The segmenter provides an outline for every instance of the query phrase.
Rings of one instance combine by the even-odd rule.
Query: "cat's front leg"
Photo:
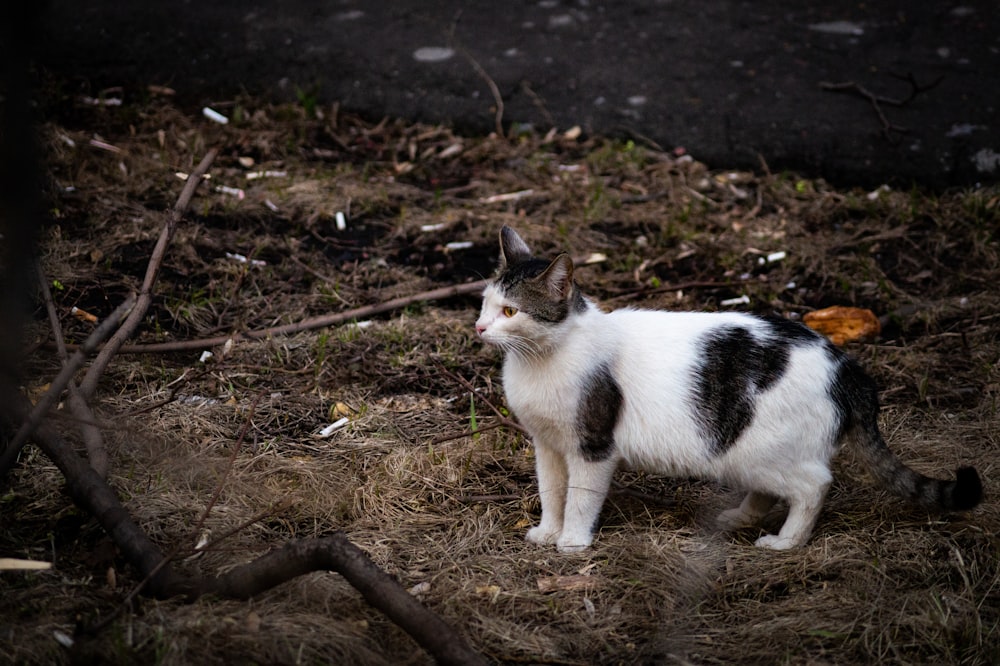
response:
[[[567,492],[563,530],[556,543],[559,552],[578,552],[586,549],[591,545],[595,528],[605,499],[608,493],[617,462],[613,459],[592,462],[577,456],[569,456],[567,460],[569,486]]]
[[[562,454],[545,445],[535,442],[536,469],[542,512],[540,524],[528,530],[526,540],[533,544],[546,545],[556,543],[559,539],[563,528],[567,486],[567,471],[566,462]]]

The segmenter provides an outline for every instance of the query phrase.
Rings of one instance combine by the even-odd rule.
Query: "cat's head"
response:
[[[484,290],[481,313],[475,328],[485,342],[495,345],[507,352],[525,356],[537,356],[557,342],[567,320],[574,314],[586,310],[587,304],[573,280],[573,262],[568,254],[563,253],[550,262],[535,258],[522,238],[511,227],[503,226],[500,232],[500,262],[498,274]]]

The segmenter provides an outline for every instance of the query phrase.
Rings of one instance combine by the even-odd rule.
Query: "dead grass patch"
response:
[[[1000,657],[998,466],[998,190],[942,193],[845,191],[794,175],[721,172],[634,144],[601,139],[458,137],[446,129],[387,122],[373,125],[326,108],[323,118],[245,98],[228,109],[235,122],[223,128],[165,103],[85,110],[55,99],[46,129],[54,222],[46,230],[42,258],[69,338],[85,338],[90,326],[68,314],[73,305],[104,316],[141,277],[164,212],[181,186],[173,172],[190,170],[208,146],[222,148],[210,183],[244,189],[244,199],[203,189],[171,247],[140,342],[182,340],[270,326],[486,276],[494,269],[498,226],[509,222],[541,253],[605,254],[607,259],[578,273],[588,293],[614,305],[718,310],[725,299],[747,295],[750,309],[794,316],[834,303],[870,307],[888,323],[879,342],[851,347],[883,387],[883,423],[889,444],[921,471],[946,475],[961,462],[976,464],[985,480],[987,501],[969,516],[927,517],[874,489],[847,453],[838,461],[836,482],[811,543],[792,554],[764,552],[751,546],[756,533],[717,534],[709,518],[733,496],[712,484],[626,473],[605,509],[601,534],[590,553],[571,556],[525,543],[522,534],[539,513],[530,445],[515,431],[479,429],[495,421],[487,403],[502,406],[497,358],[471,335],[477,297],[417,304],[372,321],[237,345],[202,362],[195,352],[119,356],[101,386],[99,415],[112,439],[113,484],[144,529],[164,548],[197,542],[194,525],[212,495],[222,486],[204,529],[214,548],[180,567],[217,574],[288,539],[342,531],[497,663],[995,663]],[[245,603],[202,599],[195,603],[142,600],[77,654],[114,663],[425,663],[428,657],[334,574],[311,574]],[[35,449],[27,449],[4,501],[0,548],[7,555],[56,561],[54,571],[4,576],[0,629],[8,660],[19,663],[69,662],[52,636],[108,614],[136,581],[99,530],[60,493],[60,475]],[[39,384],[58,370],[41,309],[34,327],[39,345],[25,362]],[[251,429],[234,459],[233,448],[256,398]],[[316,433],[343,415],[350,422],[326,438]],[[247,173],[266,169],[286,174],[247,180]],[[532,190],[499,203],[489,196]],[[91,146],[95,135],[121,152]],[[337,211],[348,212],[346,230],[337,228]],[[473,383],[471,394],[449,372]]]

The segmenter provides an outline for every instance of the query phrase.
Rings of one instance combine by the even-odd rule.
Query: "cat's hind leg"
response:
[[[777,550],[785,550],[803,545],[808,541],[821,510],[827,492],[831,484],[829,471],[823,480],[809,487],[800,487],[792,496],[786,497],[789,504],[789,513],[782,527],[777,535],[768,534],[762,536],[756,540],[755,545],[761,547]]]
[[[528,530],[526,540],[531,543],[545,545],[556,543],[563,531],[564,513],[567,491],[567,469],[566,462],[562,454],[547,446],[535,443],[536,469],[542,513],[540,524]]]
[[[744,498],[739,507],[723,511],[717,516],[716,521],[720,528],[730,530],[753,526],[768,513],[777,500],[774,496],[756,491],[750,491]]]

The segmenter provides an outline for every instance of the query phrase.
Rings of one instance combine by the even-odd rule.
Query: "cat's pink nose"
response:
[[[478,335],[482,336],[482,335],[486,329],[486,327],[481,325],[476,324],[475,328]]]

